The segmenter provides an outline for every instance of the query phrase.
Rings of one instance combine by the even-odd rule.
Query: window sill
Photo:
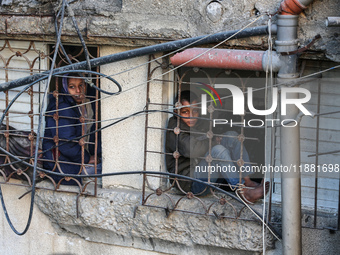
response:
[[[208,249],[210,254],[214,251],[218,254],[226,249],[247,251],[251,253],[262,252],[262,227],[258,222],[252,221],[254,216],[247,210],[243,210],[241,219],[218,218],[213,216],[201,215],[176,211],[167,216],[165,209],[141,205],[142,193],[138,191],[125,189],[99,189],[97,197],[84,196],[79,197],[78,204],[79,215],[77,219],[77,194],[65,193],[46,190],[37,190],[36,197],[36,204],[42,212],[46,214],[50,219],[65,231],[76,234],[89,241],[125,246],[168,253],[181,253],[185,250]],[[183,198],[187,200],[181,205],[193,212],[197,210],[199,201],[195,199],[191,200]],[[163,196],[153,196],[148,197],[147,205],[161,205],[166,200]],[[267,249],[274,248],[275,237],[267,233],[266,239]]]

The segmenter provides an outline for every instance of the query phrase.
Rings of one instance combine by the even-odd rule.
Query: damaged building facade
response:
[[[0,12],[0,55],[1,109],[5,110],[18,92],[32,80],[17,85],[9,90],[3,88],[13,81],[33,77],[51,69],[59,26],[62,20],[61,43],[54,66],[55,70],[87,69],[87,59],[73,22],[74,18],[85,41],[93,73],[93,83],[103,91],[117,92],[117,85],[105,76],[109,76],[122,86],[122,92],[112,95],[92,89],[91,99],[95,105],[97,129],[102,129],[94,144],[102,148],[102,170],[104,174],[117,173],[100,179],[92,178],[72,186],[62,185],[41,172],[37,179],[33,216],[29,231],[22,236],[15,235],[7,223],[4,213],[0,215],[1,250],[5,254],[220,254],[337,254],[339,250],[339,146],[340,142],[339,65],[340,60],[339,33],[339,0],[243,1],[230,0],[212,1],[186,0],[142,1],[120,0],[76,0],[63,7],[63,1],[30,1],[2,0]],[[255,166],[298,167],[294,176],[286,176],[279,171],[260,176],[271,182],[271,189],[266,198],[250,206],[258,215],[234,197],[219,193],[204,197],[194,196],[190,193],[174,194],[168,175],[158,175],[150,172],[167,173],[165,162],[165,137],[167,122],[173,109],[178,91],[189,89],[200,91],[197,87],[199,82],[211,85],[233,83],[245,92],[249,86],[255,89],[268,88],[252,95],[253,105],[256,109],[268,109],[271,103],[271,85],[279,84],[279,96],[282,88],[302,88],[311,92],[311,99],[304,105],[312,116],[304,116],[297,109],[288,107],[287,116],[280,117],[281,105],[270,116],[254,117],[247,107],[245,117],[234,120],[248,125],[235,127],[246,147]],[[18,231],[23,231],[30,211],[32,175],[15,165],[9,170],[1,169],[1,189],[11,222]],[[2,133],[7,145],[10,138],[9,126],[26,132],[27,138],[31,134],[31,156],[39,124],[39,115],[46,81],[41,81],[23,93],[13,105],[4,119],[5,129]],[[230,120],[230,111],[233,105],[230,94],[221,92],[223,107],[208,107],[207,117],[220,110],[219,120]],[[58,78],[53,78],[48,93],[58,98]],[[297,126],[286,128],[279,124],[285,119],[295,120]],[[260,219],[263,215],[269,219],[268,228],[262,226]],[[123,174],[131,171],[150,171],[149,174]],[[234,57],[230,62],[224,54]],[[212,139],[214,133],[207,133],[208,138]],[[272,124],[265,128],[262,122]],[[190,43],[182,40],[194,38]],[[228,126],[218,125],[222,130]]]

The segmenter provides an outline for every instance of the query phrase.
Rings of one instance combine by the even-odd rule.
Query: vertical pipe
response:
[[[95,106],[95,130],[98,130],[99,110],[99,92],[97,89],[95,95],[96,99]],[[97,133],[96,131],[94,140],[95,142],[94,155],[95,161],[94,163],[95,171],[96,175],[98,172],[98,168],[97,170],[98,163],[99,163],[97,159],[98,155],[98,131]],[[95,184],[94,191],[94,195],[97,196],[98,188],[98,178],[95,178]],[[99,87],[100,87],[100,83],[99,85],[100,80],[98,79],[96,79],[96,86]],[[97,53],[96,57],[100,55],[100,49],[101,48],[97,47]],[[100,71],[100,67],[97,67],[96,70],[98,72]],[[96,78],[99,78],[97,74]],[[101,182],[101,188],[102,186],[102,180]],[[103,179],[102,177],[101,180]]]
[[[314,199],[314,228],[318,227],[317,226],[317,219],[318,199],[318,171],[315,171],[315,186],[314,190],[315,194]],[[315,155],[316,153],[315,161],[315,165],[318,166],[319,162],[319,146],[320,126],[320,115],[318,115],[317,118],[316,137],[316,150]],[[318,96],[317,109],[317,113],[320,113],[321,105],[321,82],[319,79],[318,84]]]
[[[337,226],[337,230],[340,230],[340,176],[339,178],[339,190],[338,188],[339,193],[338,206],[338,211]]]
[[[282,213],[282,225],[283,247],[283,255],[302,255],[301,228],[301,188],[299,167],[300,163],[300,146],[299,139],[300,141],[299,124],[295,127],[281,127],[281,164],[284,166],[296,166],[297,172],[286,173],[282,172],[281,175]],[[288,119],[294,119],[299,112],[295,106],[289,105],[287,108],[288,113],[286,117]],[[291,96],[290,98],[298,98],[298,95]]]
[[[281,127],[281,137],[280,141],[281,145],[281,164],[290,168],[295,166],[297,171],[285,172],[281,172],[282,215],[282,223],[283,255],[302,255],[301,222],[301,187],[299,167],[300,163],[300,133],[299,124],[294,127]],[[298,15],[278,15],[278,32],[276,44],[278,52],[289,52],[297,49],[297,31]],[[296,79],[298,75],[296,71],[296,67],[297,55],[283,55],[281,59],[282,66],[278,74],[278,83],[285,82]],[[285,119],[296,119],[299,109],[294,105],[287,105],[287,115],[281,115],[281,121]],[[289,93],[289,99],[299,98],[298,93]]]

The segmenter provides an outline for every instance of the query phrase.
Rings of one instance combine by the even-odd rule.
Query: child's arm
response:
[[[204,135],[196,135],[188,133],[189,129],[184,123],[180,123],[180,128],[181,130],[178,136],[171,130],[167,131],[166,143],[167,151],[174,152],[176,151],[176,144],[178,143],[178,150],[181,156],[188,158],[195,158],[200,157],[205,155],[209,148],[209,139]],[[169,120],[168,128],[173,129],[177,127],[177,119],[173,118]],[[178,138],[178,142],[177,141]]]
[[[208,152],[209,146],[209,140],[208,138],[204,139],[197,139],[197,136],[184,132],[179,133],[178,144],[178,149],[180,154],[185,157],[189,158],[193,158],[202,157]]]

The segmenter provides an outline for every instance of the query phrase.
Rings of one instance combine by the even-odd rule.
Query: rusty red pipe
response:
[[[278,11],[280,15],[299,15],[302,11],[306,9],[307,7],[313,0],[284,0],[281,4]]]
[[[246,70],[261,71],[266,70],[268,61],[268,52],[266,51],[233,50],[227,49],[214,49],[210,50],[206,48],[191,48],[177,54],[170,58],[172,64],[175,66],[183,65],[189,67],[214,68],[230,69],[237,70]],[[272,61],[273,71],[278,71],[280,67],[280,63],[279,58],[276,52],[272,52]]]

